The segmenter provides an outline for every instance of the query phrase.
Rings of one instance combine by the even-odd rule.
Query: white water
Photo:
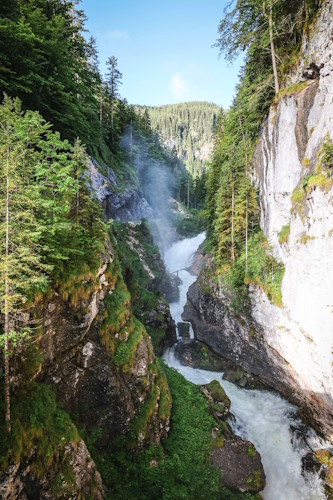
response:
[[[306,473],[302,474],[302,457],[307,454],[309,450],[302,438],[297,438],[295,433],[291,432],[291,426],[296,427],[302,423],[294,418],[298,409],[273,392],[265,391],[240,389],[233,384],[223,380],[220,372],[210,372],[183,366],[179,362],[174,355],[174,350],[172,349],[165,354],[164,358],[168,365],[174,367],[187,379],[196,384],[205,384],[214,379],[218,380],[225,390],[231,401],[231,412],[235,418],[230,421],[233,431],[238,435],[253,442],[261,455],[266,477],[266,487],[260,495],[266,500],[318,500],[326,498],[324,492],[322,482],[317,474]],[[205,238],[203,233],[194,238],[183,240],[174,244],[166,253],[164,257],[168,270],[175,271],[189,266],[198,247]],[[181,321],[181,314],[187,299],[186,296],[188,288],[197,278],[186,271],[182,271],[178,274],[182,280],[180,287],[180,298],[178,302],[170,304],[171,314],[176,322]],[[310,429],[306,438],[313,450],[328,446]]]

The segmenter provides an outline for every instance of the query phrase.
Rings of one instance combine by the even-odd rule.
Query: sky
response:
[[[218,49],[211,46],[216,42],[218,25],[223,15],[223,9],[228,0],[101,0],[82,0],[81,6],[87,17],[86,27],[96,40],[99,53],[101,73],[105,74],[105,61],[113,54],[118,60],[118,67],[123,76],[120,92],[131,104],[150,105],[159,105],[198,100],[213,102],[225,108],[230,106],[234,94],[242,59],[241,57],[231,65],[219,56]]]

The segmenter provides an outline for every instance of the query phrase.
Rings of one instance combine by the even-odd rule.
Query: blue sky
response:
[[[216,42],[218,24],[223,15],[223,9],[228,0],[170,0],[166,1],[154,0],[82,0],[81,5],[88,18],[86,26],[92,35],[96,38],[102,74],[105,73],[105,60],[112,55],[117,56],[119,69],[123,74],[123,83],[121,87],[121,96],[126,98],[132,104],[158,105],[196,100],[213,102],[226,108],[231,104],[238,78],[241,60],[236,61],[233,65],[227,64],[222,57],[218,58],[218,49],[211,46]]]

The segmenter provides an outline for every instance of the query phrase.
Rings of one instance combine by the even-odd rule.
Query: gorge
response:
[[[73,0],[4,0],[0,6],[0,423],[0,498],[8,500],[69,499],[129,499],[320,500],[333,496],[333,396],[332,373],[333,325],[333,8],[332,0],[279,0],[226,2],[215,45],[230,61],[245,51],[235,96],[224,109],[209,101],[209,67],[204,81],[192,62],[172,74],[170,89],[177,98],[173,105],[152,104],[158,88],[158,76],[174,69],[185,44],[175,47],[168,36],[173,61],[154,66],[156,81],[150,76],[151,104],[131,104],[120,96],[120,85],[130,86],[118,68],[118,58],[109,55],[102,75],[95,40],[87,36],[84,13]],[[161,15],[134,7],[128,13],[133,34],[117,29],[99,35],[99,43],[113,44],[132,57],[154,58],[155,49],[148,35],[149,57],[135,39],[140,21],[162,32],[178,25],[160,3]],[[213,5],[191,9],[183,23],[197,15],[198,29],[190,24],[188,34],[198,33]],[[202,85],[192,102],[180,102],[182,96],[191,98],[190,75]],[[105,12],[123,12],[123,6],[104,3]],[[196,34],[192,42],[198,62],[201,56]],[[130,84],[140,91],[139,70]],[[197,99],[207,91],[207,102]],[[155,30],[156,52],[159,37]]]

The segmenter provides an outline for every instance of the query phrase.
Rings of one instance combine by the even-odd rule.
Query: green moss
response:
[[[12,432],[9,436],[5,429],[5,422],[1,419],[0,428],[0,469],[5,470],[11,464],[16,464],[31,454],[31,450],[35,450],[31,466],[31,470],[39,480],[43,476],[49,467],[55,468],[59,467],[60,473],[63,466],[65,473],[68,467],[63,464],[64,450],[66,444],[71,441],[77,443],[80,439],[78,433],[69,416],[57,404],[54,392],[46,385],[31,383],[30,387],[13,394],[12,399]],[[4,415],[4,403],[2,399],[0,413]]]
[[[307,193],[310,193],[313,189],[318,188],[326,192],[333,187],[333,144],[327,140],[322,145],[321,149],[318,154],[319,161],[312,173],[304,177],[301,182],[301,187],[296,187],[291,197],[292,205],[292,210],[296,210],[303,218],[303,202],[305,201]]]
[[[128,339],[121,341],[117,346],[114,353],[113,360],[114,364],[118,367],[122,367],[125,371],[129,369],[132,364],[134,358],[139,344],[143,338],[144,333],[144,329],[138,320],[134,319],[134,329],[130,335]]]
[[[286,96],[291,96],[296,94],[300,92],[308,86],[309,82],[310,81],[303,81],[305,82],[296,83],[289,86],[283,89],[281,89],[275,99],[277,102],[282,98]]]
[[[249,475],[246,482],[250,491],[252,490],[253,491],[257,490],[260,485],[261,478],[261,474],[259,470],[255,470],[254,473]]]
[[[278,235],[278,238],[279,242],[281,245],[287,243],[289,237],[290,231],[290,225],[284,225]]]
[[[307,244],[307,242],[312,240],[315,239],[313,236],[308,235],[304,233],[298,241],[302,244]]]
[[[230,407],[230,400],[224,390],[220,383],[216,380],[212,380],[209,384],[205,385],[206,389],[208,390],[212,397],[215,402],[222,403],[223,405],[223,409],[226,405]]]
[[[252,447],[249,447],[247,451],[249,456],[251,457],[255,457],[257,453],[255,448],[251,446]]]
[[[213,467],[210,462],[210,452],[216,446],[222,447],[224,440],[223,435],[219,432],[216,441],[212,437],[211,432],[216,423],[210,413],[205,399],[198,387],[184,379],[179,373],[172,369],[164,367],[172,395],[173,403],[171,417],[171,426],[169,437],[163,441],[162,445],[154,446],[144,450],[135,451],[128,448],[128,438],[124,437],[118,440],[116,447],[103,455],[93,450],[94,459],[102,476],[103,482],[107,490],[107,498],[114,500],[121,500],[128,497],[134,500],[159,498],[168,499],[200,499],[222,500],[255,499],[251,494],[238,494],[232,492],[220,485],[221,471]],[[142,414],[142,423],[144,428],[145,416],[151,412],[154,405],[153,396]]]
[[[308,158],[304,158],[302,161],[302,163],[303,167],[307,168],[310,164],[310,159]]]

